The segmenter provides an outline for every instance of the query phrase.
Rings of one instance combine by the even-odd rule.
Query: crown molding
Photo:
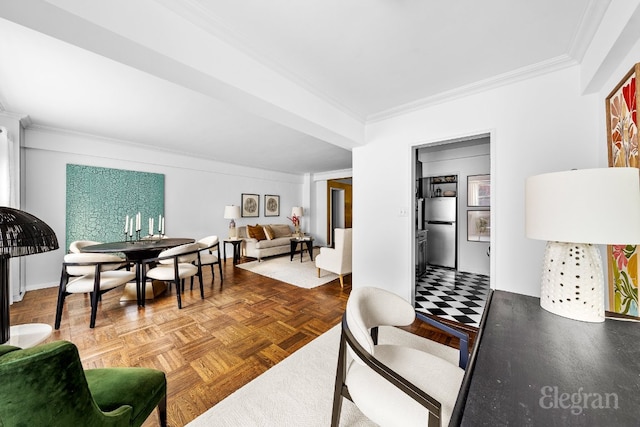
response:
[[[19,121],[21,125],[25,129],[33,125],[33,122],[29,115],[7,111],[0,102],[0,116],[8,118],[14,120]]]
[[[580,23],[577,28],[569,47],[568,55],[577,61],[581,62],[599,27],[611,1],[612,0],[590,0],[583,15]]]
[[[563,55],[551,59],[483,80],[447,91],[428,97],[373,114],[367,117],[367,123],[373,123],[402,115],[431,106],[448,102],[465,97],[517,82],[529,79],[573,66],[578,65],[577,61],[568,55]]]

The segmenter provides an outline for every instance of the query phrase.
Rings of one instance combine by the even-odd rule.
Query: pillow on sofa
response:
[[[275,235],[275,238],[286,237],[290,237],[292,234],[290,227],[286,224],[272,224],[271,227]]]
[[[275,234],[273,230],[270,225],[265,225],[263,228],[265,235],[268,240],[272,240],[275,238]]]
[[[263,227],[257,224],[256,225],[256,226],[247,225],[247,234],[249,238],[254,238],[260,241],[261,240],[266,240],[265,232],[264,231]]]

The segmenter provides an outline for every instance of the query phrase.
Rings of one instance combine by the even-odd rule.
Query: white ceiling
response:
[[[4,0],[0,6],[0,111],[28,116],[33,126],[65,129],[229,163],[293,173],[316,172],[351,168],[351,148],[362,144],[365,123],[445,98],[464,88],[475,88],[554,67],[579,63],[610,1],[591,0],[456,0],[452,1],[410,0],[233,0],[165,0],[111,1],[98,5],[80,0]],[[226,65],[242,84],[232,91],[218,74]],[[140,54],[140,44],[150,47],[161,38],[167,51],[150,50],[147,56]],[[213,64],[213,72],[189,57],[194,51]],[[253,66],[240,66],[232,60],[234,51],[252,61]],[[281,78],[302,93],[296,96],[283,94]],[[208,37],[188,37],[187,24]],[[164,61],[161,66],[146,59],[159,54]]]

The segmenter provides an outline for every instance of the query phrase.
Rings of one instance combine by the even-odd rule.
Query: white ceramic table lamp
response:
[[[543,267],[541,289],[541,307],[550,312],[572,319],[590,322],[604,322],[604,280],[601,256],[596,244],[640,244],[640,170],[636,168],[599,168],[551,173],[530,177],[526,181],[525,219],[526,237],[547,241]]]
[[[236,225],[234,220],[240,217],[241,213],[240,210],[240,206],[231,205],[229,206],[225,206],[224,215],[224,219],[230,219],[229,228],[229,238],[236,238],[237,234]]]

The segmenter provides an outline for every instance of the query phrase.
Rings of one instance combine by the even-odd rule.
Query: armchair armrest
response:
[[[419,404],[426,408],[433,414],[438,414],[438,418],[441,411],[441,403],[396,372],[381,362],[376,358],[367,352],[357,341],[349,328],[345,314],[342,321],[342,335],[345,339],[341,339],[340,346],[340,354],[347,355],[343,346],[348,345],[353,352],[370,368],[413,399]],[[345,369],[345,366],[339,366],[337,370]],[[343,365],[346,362],[342,360]],[[429,425],[432,425],[430,421]]]
[[[450,326],[444,324],[419,312],[416,312],[416,317],[420,320],[442,331],[460,339],[460,349],[459,368],[466,369],[469,357],[469,337],[467,333],[458,330]]]
[[[327,247],[320,247],[320,254],[330,254],[336,251],[335,248]]]

